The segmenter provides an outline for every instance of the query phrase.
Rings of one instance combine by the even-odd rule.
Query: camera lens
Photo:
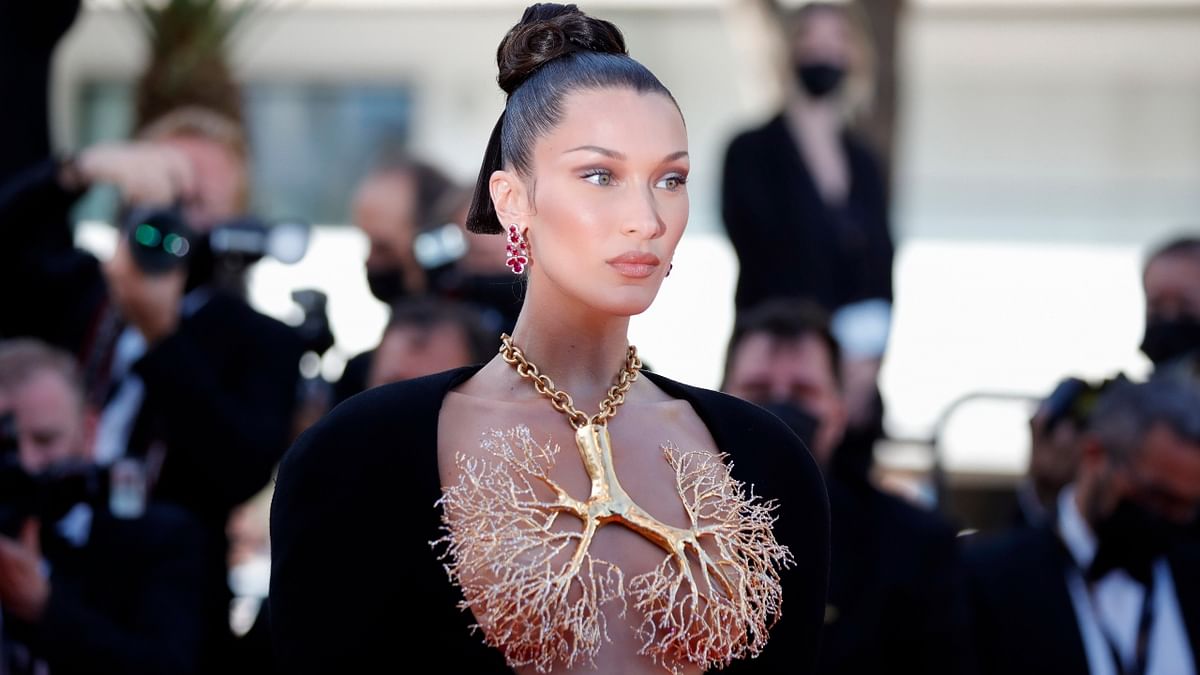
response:
[[[135,210],[127,220],[127,229],[134,261],[146,274],[161,274],[183,265],[191,252],[193,235],[178,208]]]

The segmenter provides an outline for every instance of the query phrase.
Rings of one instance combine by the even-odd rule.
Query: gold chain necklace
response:
[[[674,486],[689,521],[686,528],[662,523],[636,503],[617,479],[608,425],[642,367],[635,348],[630,345],[625,365],[597,414],[589,418],[504,335],[500,355],[570,420],[590,487],[586,500],[571,495],[551,473],[559,447],[535,443],[527,426],[493,434],[487,445],[495,461],[480,461],[458,454],[459,483],[446,488],[440,502],[446,536],[439,540],[450,578],[463,589],[464,606],[487,612],[485,642],[503,651],[511,668],[534,664],[539,672],[549,672],[557,662],[572,667],[594,662],[602,644],[610,641],[603,607],[614,602],[641,615],[633,624],[640,653],[675,673],[690,663],[706,670],[728,664],[734,658],[757,655],[766,643],[770,627],[780,615],[782,596],[780,570],[792,565],[792,553],[774,539],[774,504],[762,502],[731,477],[720,456],[700,451],[684,451],[669,443],[662,446],[663,457],[675,474]],[[658,546],[665,557],[660,564],[628,580],[619,566],[595,556],[591,550],[598,529],[611,525],[624,526]],[[579,527],[554,528],[559,519],[577,518]]]
[[[572,427],[577,430],[589,424],[596,425],[606,424],[615,414],[618,407],[624,403],[625,396],[638,376],[642,365],[635,346],[629,345],[625,365],[617,377],[617,382],[609,389],[606,398],[600,403],[600,411],[589,418],[585,413],[575,408],[572,398],[569,394],[556,388],[551,378],[540,373],[536,365],[527,360],[521,349],[513,344],[511,336],[502,333],[499,352],[505,361],[514,366],[519,376],[531,380],[536,391],[549,399],[555,409],[567,415]]]

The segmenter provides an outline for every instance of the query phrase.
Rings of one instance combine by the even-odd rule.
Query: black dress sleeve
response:
[[[452,584],[429,542],[439,537],[439,511],[434,505],[440,494],[436,441],[437,415],[448,383],[447,374],[370,389],[337,407],[297,441],[281,463],[271,513],[272,568],[269,604],[271,630],[278,671],[289,675],[378,672],[382,664],[407,663],[419,657],[461,673],[508,673],[500,653],[484,646],[481,637],[470,630],[471,615],[457,607],[462,596]]]
[[[669,395],[688,400],[713,436],[719,450],[728,455],[733,477],[753,490],[754,494],[777,505],[774,531],[777,541],[790,548],[795,564],[782,573],[783,601],[782,616],[772,629],[767,645],[757,658],[735,661],[722,672],[745,673],[814,673],[823,625],[828,589],[830,549],[830,519],[829,502],[822,474],[805,445],[779,418],[758,406],[722,393],[684,385],[647,371],[647,376]]]
[[[777,503],[775,533],[778,541],[789,547],[795,564],[783,573],[783,612],[764,651],[757,658],[735,662],[725,672],[783,673],[814,673],[824,620],[828,589],[830,542],[829,502],[821,473],[801,440],[777,417],[753,404],[720,394],[725,410],[717,438],[719,445],[727,434],[737,441],[722,444],[721,449],[730,454],[734,478],[753,487],[755,494]]]
[[[392,475],[393,485],[374,472],[391,473],[379,464],[377,447],[389,441],[373,433],[366,411],[353,410],[343,404],[301,436],[280,464],[270,518],[272,561],[269,602],[270,622],[279,672],[297,675],[307,673],[372,672],[372,662],[387,653],[403,654],[407,643],[399,628],[405,609],[387,589],[406,572],[398,539],[403,537],[404,522],[385,516],[392,511],[385,502],[405,487],[403,478]],[[430,448],[405,447],[403,452],[429,452]],[[399,447],[402,439],[390,439]]]

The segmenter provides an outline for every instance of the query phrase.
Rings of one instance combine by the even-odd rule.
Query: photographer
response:
[[[137,518],[116,518],[96,492],[65,492],[66,467],[90,465],[96,416],[86,408],[77,366],[70,355],[31,339],[0,341],[0,461],[7,489],[0,497],[5,523],[0,539],[0,608],[4,609],[0,672],[43,672],[47,665],[55,675],[95,673],[195,673],[202,640],[204,536],[196,520],[180,508],[151,505]],[[31,490],[37,509],[19,508],[21,491],[10,489],[14,472],[44,479]],[[57,468],[64,478],[51,482]]]
[[[427,298],[449,301],[478,310],[485,329],[494,334],[512,330],[523,301],[522,279],[505,266],[504,238],[466,232],[464,225],[472,194],[451,182],[441,171],[428,163],[406,156],[392,156],[377,165],[360,182],[352,202],[352,222],[367,238],[368,248],[365,270],[371,294],[394,309],[405,302]],[[369,387],[375,349],[352,357],[334,390],[335,404]]]
[[[0,188],[0,283],[9,291],[0,300],[0,336],[33,335],[68,349],[82,361],[89,401],[101,409],[96,455],[102,464],[126,455],[143,459],[150,471],[150,499],[180,504],[201,519],[208,537],[208,589],[228,600],[225,526],[231,509],[267,486],[274,466],[286,448],[295,399],[301,343],[294,330],[253,310],[235,291],[237,278],[210,247],[208,234],[245,209],[247,190],[245,147],[238,126],[213,112],[187,107],[167,114],[148,127],[141,141],[93,146],[67,160],[46,160]],[[102,267],[94,257],[73,247],[68,211],[89,186],[114,184],[128,205],[147,207],[179,204],[191,235],[185,261],[171,266],[148,266],[147,258],[162,259],[162,250],[148,252],[128,222],[111,260]],[[228,631],[228,603],[209,617],[211,629]],[[216,660],[223,647],[213,647],[209,655]]]

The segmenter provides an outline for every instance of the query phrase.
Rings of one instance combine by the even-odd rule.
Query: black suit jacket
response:
[[[145,383],[146,392],[128,452],[139,455],[158,441],[168,450],[153,498],[179,503],[222,531],[230,509],[250,498],[269,483],[272,469],[288,446],[303,345],[293,329],[253,310],[243,299],[215,290],[199,310],[182,320],[176,332],[148,350],[133,368]],[[91,386],[105,386],[111,361],[102,325],[110,312],[105,281],[95,257],[74,247],[68,212],[80,194],[65,192],[57,185],[53,160],[33,166],[0,189],[0,288],[12,289],[0,295],[0,338],[25,335],[47,340],[79,356]]]
[[[955,530],[935,515],[923,511],[895,497],[883,493],[864,481],[828,480],[832,525],[830,595],[818,672],[827,674],[960,673],[967,658],[960,650],[964,638],[959,557]]]
[[[150,348],[133,366],[146,388],[126,452],[133,456],[145,455],[158,446],[166,451],[150,499],[180,505],[199,518],[206,531],[206,588],[214,599],[207,622],[217,644],[229,642],[225,528],[230,511],[268,485],[274,467],[288,446],[299,378],[298,364],[304,346],[294,330],[253,310],[245,301],[226,292],[199,290],[208,297],[200,309],[182,319],[176,332]],[[55,162],[47,160],[0,187],[0,288],[11,289],[0,294],[0,338],[31,335],[53,343],[80,357],[89,387],[102,392],[110,381],[112,342],[118,332],[105,329],[114,315],[98,260],[73,246],[69,212],[79,194],[62,191],[57,182]],[[214,647],[208,651],[218,662],[224,647]]]
[[[151,505],[143,517],[132,520],[116,519],[97,509],[86,545],[77,549],[60,540],[50,539],[42,552],[51,564],[51,591],[42,621],[30,626],[5,616],[5,625],[17,640],[26,644],[38,658],[45,659],[54,675],[185,675],[199,672],[200,656],[207,633],[202,618],[211,597],[204,582],[207,572],[204,565],[206,536],[192,515],[175,507]]]
[[[851,184],[846,206],[834,209],[826,205],[782,116],[777,116],[763,127],[744,132],[731,142],[725,158],[722,191],[722,212],[726,230],[738,256],[740,269],[735,301],[739,312],[774,297],[798,297],[813,300],[832,312],[845,304],[871,298],[892,299],[892,248],[885,183],[878,162],[868,148],[849,135],[844,135],[842,145],[848,162]]]
[[[368,390],[336,408],[300,438],[281,463],[271,515],[272,565],[270,604],[272,632],[280,671],[290,675],[373,671],[378,664],[428,657],[451,673],[509,672],[499,652],[484,646],[480,636],[470,634],[471,615],[456,608],[462,594],[451,583],[429,543],[441,536],[440,510],[433,506],[441,495],[437,458],[437,418],[446,392],[479,370],[474,366]],[[734,663],[727,671],[806,673],[814,662],[825,603],[828,562],[828,505],[820,474],[796,436],[774,416],[751,404],[719,393],[689,387],[646,372],[665,393],[689,401],[712,434],[720,450],[730,454],[736,479],[754,486],[755,494],[780,501],[775,536],[792,550],[797,565],[783,573],[784,612],[760,658]]]
[[[1066,574],[1072,562],[1054,530],[1048,526],[1018,529],[989,540],[971,541],[965,552],[966,586],[973,646],[979,675],[1007,675],[1017,673],[1032,675],[1087,675],[1089,671],[1083,640],[1067,586]],[[1180,543],[1167,555],[1194,658],[1200,658],[1200,547],[1190,541]]]

